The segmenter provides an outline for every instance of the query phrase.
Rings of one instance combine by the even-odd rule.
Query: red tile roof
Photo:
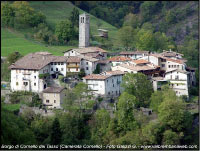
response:
[[[134,60],[131,62],[134,62],[136,64],[143,64],[150,63],[146,60],[142,59],[138,60]]]
[[[122,62],[127,61],[131,61],[132,59],[127,57],[119,56],[115,56],[113,57],[108,59],[108,60],[116,62]]]
[[[138,54],[148,54],[148,51],[123,51],[119,53],[121,54],[119,55],[125,55]]]

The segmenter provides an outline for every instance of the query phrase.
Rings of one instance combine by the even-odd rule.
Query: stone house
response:
[[[65,95],[65,88],[61,87],[47,87],[44,91],[43,89],[42,101],[43,99],[43,104],[49,108],[61,108],[61,103],[62,105]]]

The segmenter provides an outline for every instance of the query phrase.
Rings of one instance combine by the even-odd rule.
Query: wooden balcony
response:
[[[80,66],[81,65],[70,64],[72,65],[67,65],[67,68],[79,68]]]

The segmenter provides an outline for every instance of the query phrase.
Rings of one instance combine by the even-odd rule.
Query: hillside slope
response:
[[[48,24],[50,24],[52,28],[55,28],[56,24],[60,21],[67,19],[70,15],[70,14],[74,7],[75,7],[78,9],[79,9],[79,13],[81,13],[85,12],[72,4],[71,2],[67,1],[30,1],[30,6],[34,8],[35,10],[40,11],[46,15]],[[90,14],[90,28],[91,35],[95,35],[98,33],[97,29],[99,28],[103,28],[104,29],[109,30],[108,36],[110,41],[111,40],[114,44],[115,43],[117,31],[118,29],[110,24],[106,22],[101,19],[97,18],[94,16]],[[98,23],[100,25],[98,28]]]
[[[9,29],[1,28],[1,56],[7,56],[11,53],[17,51],[21,53],[23,55],[25,55],[32,52],[43,51],[47,51],[55,55],[59,55],[62,56],[63,54],[62,52],[67,49],[69,49],[73,47],[63,46],[47,46],[43,44],[39,43],[35,41],[27,40],[24,36],[23,34],[13,30]]]

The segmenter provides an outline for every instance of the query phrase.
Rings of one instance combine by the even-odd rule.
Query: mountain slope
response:
[[[70,14],[74,7],[75,7],[78,9],[79,9],[79,13],[81,13],[85,12],[72,4],[71,2],[67,1],[30,1],[30,6],[34,8],[35,10],[40,11],[47,17],[47,21],[49,25],[50,24],[52,28],[55,28],[56,24],[60,21],[67,19],[70,15]],[[98,34],[97,28],[102,28],[110,31],[108,33],[109,40],[110,40],[115,43],[117,31],[118,29],[110,24],[106,22],[101,19],[97,18],[94,16],[90,14],[90,21],[91,35],[95,35]],[[98,27],[98,25],[99,24],[102,26]]]

